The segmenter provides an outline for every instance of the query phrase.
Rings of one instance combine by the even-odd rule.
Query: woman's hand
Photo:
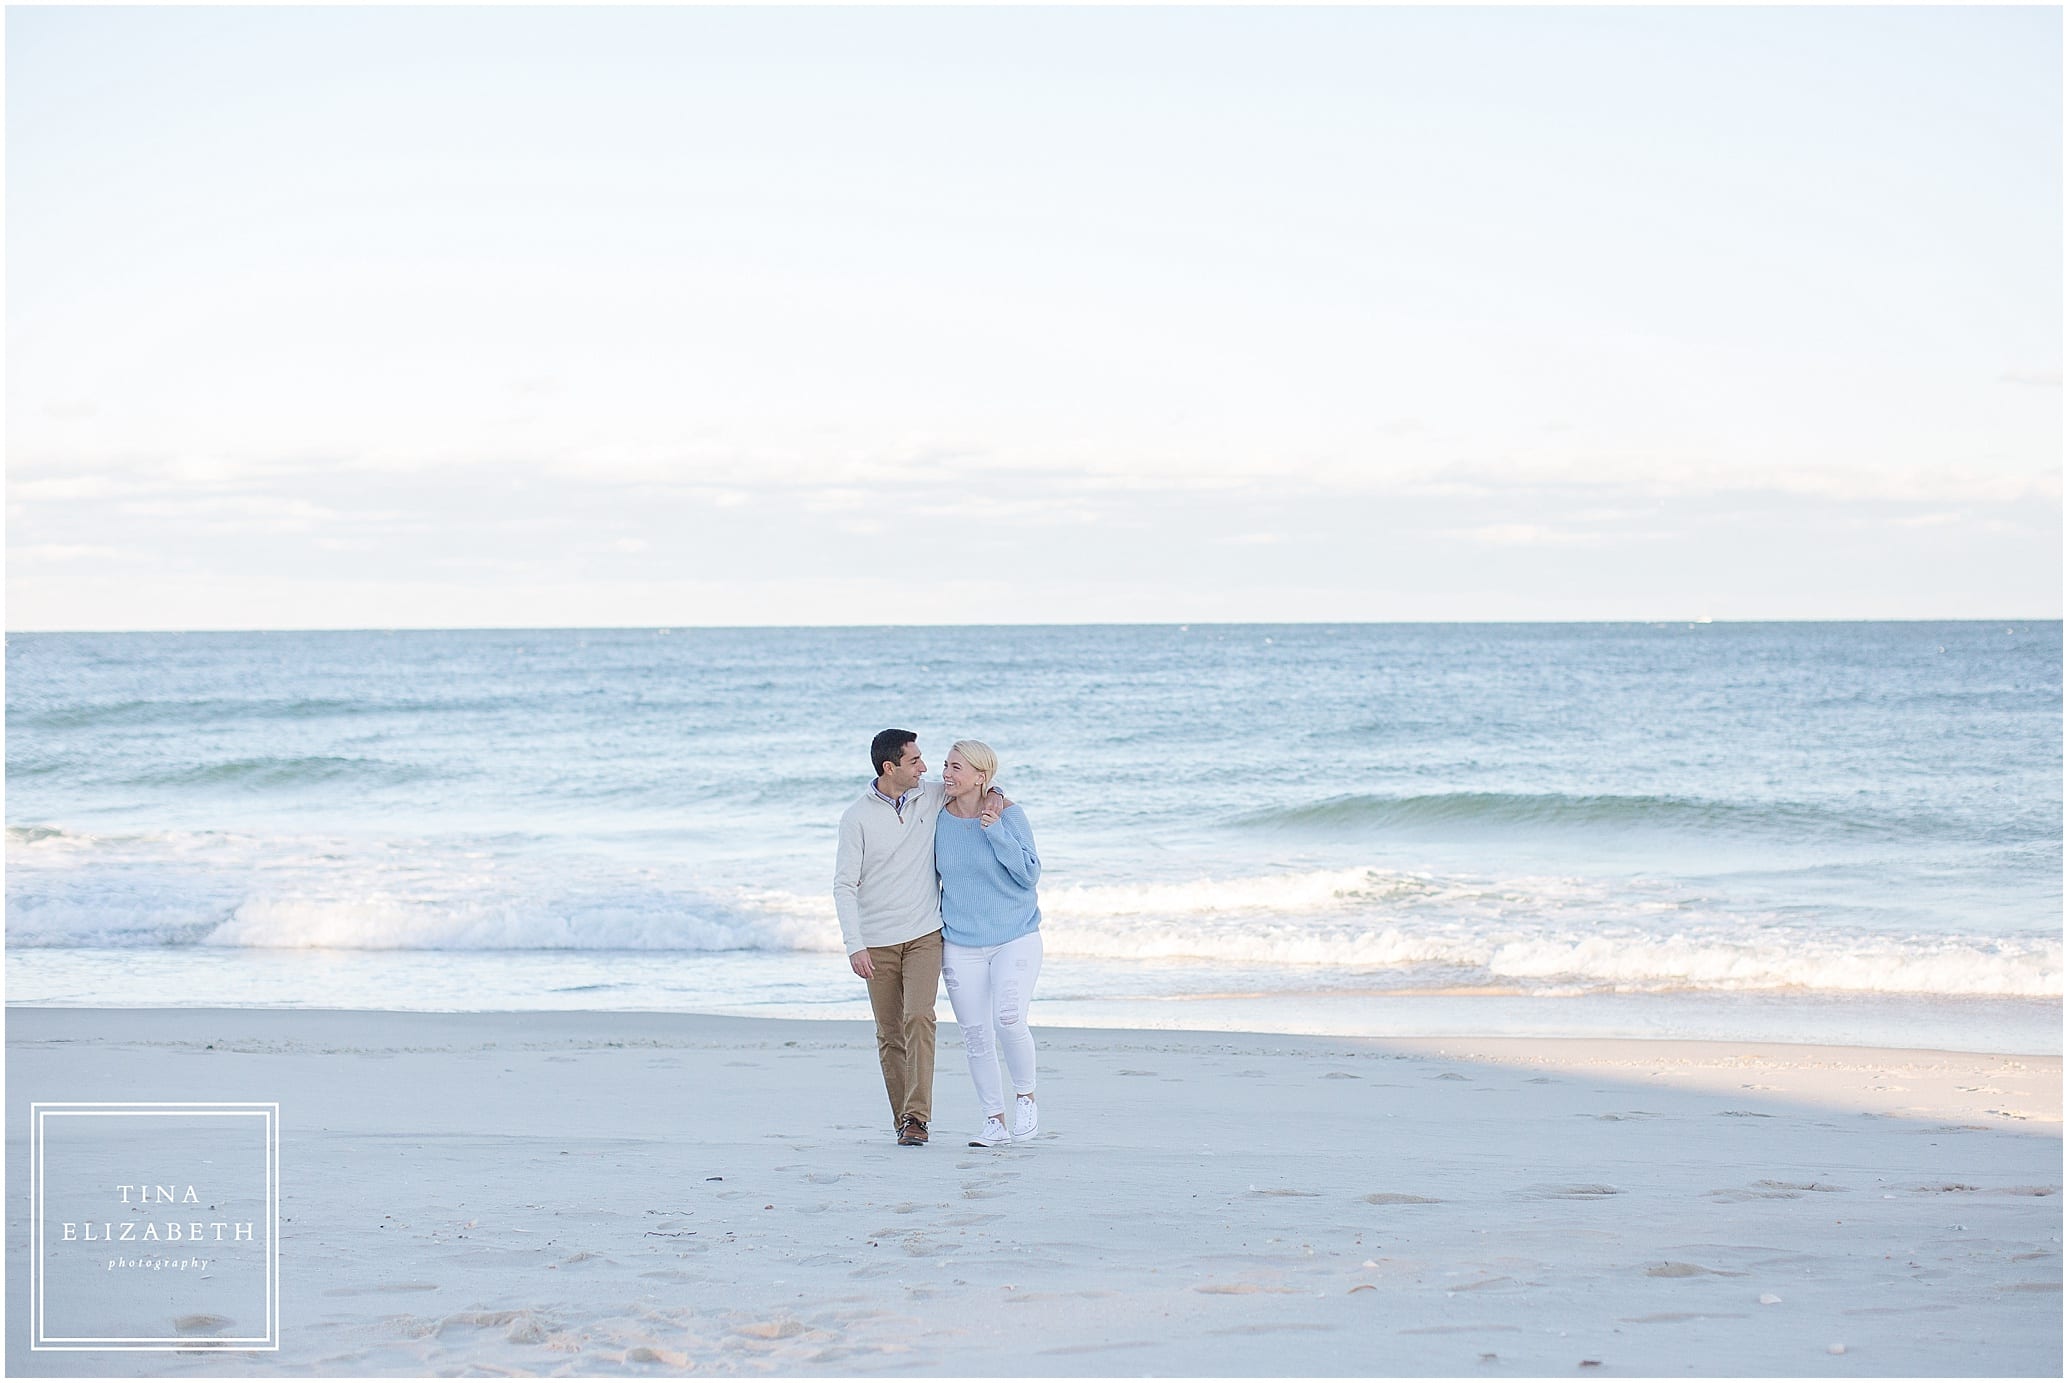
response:
[[[988,828],[997,822],[1010,802],[999,790],[992,788],[985,795],[982,801],[979,819],[982,826]]]

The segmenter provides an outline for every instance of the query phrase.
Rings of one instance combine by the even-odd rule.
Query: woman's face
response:
[[[944,762],[942,773],[943,784],[951,796],[960,796],[967,790],[981,785],[982,775],[968,764],[959,754],[951,751]]]

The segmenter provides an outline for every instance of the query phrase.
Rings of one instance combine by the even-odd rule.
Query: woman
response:
[[[1035,1098],[1035,1048],[1025,1018],[1043,955],[1035,887],[1041,868],[1025,813],[1015,804],[990,823],[983,819],[983,803],[998,764],[994,751],[979,741],[955,742],[942,765],[946,799],[935,828],[935,862],[942,892],[943,946],[942,972],[961,1033],[970,1072],[986,1122],[969,1146],[990,1147],[1033,1138],[1039,1130]],[[1017,1097],[1008,1123],[997,1058],[1002,1051]]]

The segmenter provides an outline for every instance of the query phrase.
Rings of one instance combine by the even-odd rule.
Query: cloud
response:
[[[1881,501],[1946,504],[2061,500],[2061,477],[2058,469],[2008,469],[1951,463],[1937,466],[1839,466],[1729,465],[1644,458],[1615,457],[1551,462],[1454,464],[1367,481],[1372,486],[1405,495],[1495,498],[1546,495],[1614,501],[1778,497],[1847,502]]]
[[[400,511],[345,511],[297,497],[261,494],[213,495],[123,502],[119,511],[136,517],[177,519],[210,533],[247,532],[303,533],[319,526],[389,522],[405,517]]]
[[[1597,546],[1603,542],[1605,535],[1550,527],[1545,525],[1520,523],[1501,523],[1443,530],[1443,535],[1489,546],[1504,547],[1564,547]]]
[[[79,476],[58,476],[28,479],[17,482],[10,487],[11,497],[18,500],[93,500],[143,492],[148,488],[126,479],[95,474]]]
[[[9,546],[8,553],[10,559],[25,563],[48,563],[89,560],[122,561],[137,561],[137,553],[107,546],[66,544],[37,544],[22,546]]]

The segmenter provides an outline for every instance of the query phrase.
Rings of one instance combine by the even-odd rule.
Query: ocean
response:
[[[7,636],[7,1002],[11,1004],[678,1010],[798,1017],[866,1018],[865,996],[843,959],[829,891],[837,816],[867,786],[869,737],[888,725],[916,730],[932,771],[955,738],[987,740],[1039,843],[1046,965],[1031,1017],[1040,1024],[1363,1034],[1636,1035],[2057,1053],[2062,1045],[2062,624],[2016,622],[1062,626],[47,634]]]

